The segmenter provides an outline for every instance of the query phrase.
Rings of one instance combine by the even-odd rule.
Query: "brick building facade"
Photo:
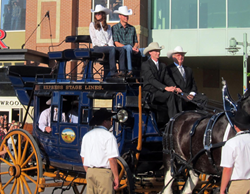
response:
[[[38,27],[36,32],[29,40],[26,44],[25,48],[31,49],[46,53],[49,51],[49,46],[58,45],[64,40],[66,36],[75,35],[89,35],[89,25],[92,20],[92,15],[90,10],[94,8],[94,0],[39,0],[35,1],[27,1],[26,10],[26,41],[33,32],[36,27]],[[148,5],[147,1],[143,0],[123,0],[123,5],[126,5],[128,8],[133,10],[133,14],[129,18],[129,23],[134,26],[136,29],[140,47],[144,47],[147,46],[148,34],[148,24],[147,20],[148,16]],[[54,48],[50,47],[50,51],[62,50],[72,48],[74,48],[75,44],[66,43]],[[76,66],[73,62],[69,67],[72,69]],[[113,22],[108,24],[112,26],[118,22]],[[49,17],[46,17],[46,12],[49,11]],[[40,27],[37,25],[41,23]],[[120,1],[116,0],[112,2]],[[67,68],[67,71],[71,70]]]

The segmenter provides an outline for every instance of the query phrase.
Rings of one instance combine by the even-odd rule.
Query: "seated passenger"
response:
[[[173,117],[177,112],[178,114],[180,104],[176,101],[174,92],[178,92],[176,93],[182,92],[180,88],[177,88],[172,80],[168,75],[166,70],[166,66],[165,64],[160,62],[159,60],[160,54],[160,50],[164,48],[164,46],[160,47],[158,43],[156,42],[152,42],[145,48],[144,53],[145,55],[149,53],[150,57],[147,61],[142,63],[141,68],[141,75],[143,79],[143,91],[147,91],[153,94],[154,96],[154,100],[161,103],[165,103],[168,108],[168,114],[169,118]]]
[[[139,57],[144,57],[144,56],[143,52],[144,48],[139,48],[136,31],[135,27],[129,24],[128,25],[129,16],[133,14],[131,9],[128,10],[127,6],[122,6],[117,9],[119,10],[115,10],[114,13],[119,14],[120,22],[112,27],[113,39],[116,47],[121,47],[125,49],[126,50],[127,64],[128,71],[127,76],[132,76],[133,72],[132,71],[132,55],[135,55]]]
[[[192,70],[190,67],[186,66],[183,65],[184,59],[186,52],[184,52],[182,47],[181,46],[177,46],[174,50],[170,50],[167,54],[168,58],[172,58],[174,63],[167,66],[168,74],[172,79],[177,87],[179,87],[185,94],[186,92],[186,100],[189,101],[193,101],[196,103],[200,104],[199,108],[206,106],[207,101],[207,97],[204,95],[197,93],[197,87],[194,79]],[[194,104],[187,104],[187,105],[187,110],[190,106]]]
[[[51,124],[51,106],[50,107],[42,111],[41,116],[40,114],[38,125],[39,123],[39,129],[44,132],[50,133],[51,131],[50,122]],[[51,100],[50,98],[46,103],[47,105],[51,105]]]
[[[126,72],[125,63],[125,50],[122,48],[118,47],[114,47],[114,45],[112,37],[112,33],[110,25],[107,25],[106,20],[106,14],[109,14],[111,11],[107,8],[103,7],[103,6],[98,4],[97,6],[96,4],[95,10],[91,10],[92,13],[94,13],[94,22],[91,22],[89,27],[89,31],[92,42],[92,45],[94,49],[94,52],[104,53],[108,53],[109,55],[110,76],[113,77],[118,77],[125,76],[125,70]],[[119,72],[117,72],[116,65],[116,53],[119,53],[119,66],[120,64]]]
[[[72,107],[70,111],[68,112],[67,116],[70,123],[78,123],[78,108],[79,100],[76,100],[72,102]]]

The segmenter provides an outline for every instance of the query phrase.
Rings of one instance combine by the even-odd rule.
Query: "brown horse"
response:
[[[202,173],[214,176],[220,177],[222,169],[220,166],[221,152],[222,142],[235,136],[236,132],[229,123],[229,121],[225,113],[210,114],[200,111],[187,111],[189,112],[180,113],[170,120],[165,129],[163,137],[163,158],[165,170],[165,187],[163,193],[172,194],[172,184],[174,179],[179,176],[183,169],[189,169],[189,176],[183,189],[182,188],[182,193],[192,193],[198,181],[198,174]],[[240,100],[237,107],[243,109],[250,114],[250,101],[249,92],[244,95]],[[225,131],[227,131],[227,135],[225,135]]]

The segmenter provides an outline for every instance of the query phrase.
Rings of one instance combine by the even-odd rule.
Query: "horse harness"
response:
[[[203,147],[205,147],[201,150],[193,157],[192,150],[192,137],[195,133],[197,127],[200,123],[203,120],[211,116],[212,115],[205,115],[202,113],[203,116],[194,123],[192,128],[190,132],[190,157],[189,161],[187,161],[180,156],[176,153],[175,154],[173,139],[173,129],[174,123],[177,117],[181,116],[184,112],[183,112],[176,115],[172,118],[170,120],[166,126],[163,135],[163,153],[168,154],[170,154],[171,174],[173,176],[178,176],[180,172],[180,170],[184,170],[186,168],[193,169],[193,167],[196,161],[200,156],[202,154],[205,152],[208,157],[209,161],[211,164],[215,169],[217,173],[217,175],[211,175],[214,176],[220,176],[221,172],[215,164],[213,159],[211,150],[213,149],[222,147],[225,143],[225,141],[219,143],[213,144],[212,141],[212,132],[216,122],[225,114],[224,112],[218,113],[212,116],[209,120],[206,127],[203,138]],[[174,164],[175,159],[178,163],[185,165],[177,172],[176,173],[175,162]]]
[[[221,170],[219,170],[215,164],[212,156],[211,149],[222,147],[225,143],[226,142],[221,142],[216,144],[212,144],[212,131],[214,127],[215,124],[221,116],[226,115],[224,114],[226,113],[222,112],[214,115],[210,118],[205,130],[203,140],[203,145],[204,149],[209,161],[211,164],[215,169],[217,173],[217,175],[219,175],[221,174]]]

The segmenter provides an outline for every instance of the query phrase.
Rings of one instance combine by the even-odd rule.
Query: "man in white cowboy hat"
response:
[[[250,115],[246,112],[240,108],[236,113],[234,118],[231,118],[234,124],[234,127],[237,133],[236,136],[228,140],[222,148],[221,157],[221,162],[220,166],[223,167],[223,170],[220,190],[220,194],[225,194],[229,182],[231,181],[228,194],[234,194],[236,193],[245,194],[250,192],[250,140],[249,142],[250,136],[250,131],[249,133],[250,125]]]
[[[179,103],[176,99],[174,92],[178,92],[176,93],[182,92],[181,89],[176,87],[172,79],[167,75],[166,66],[164,63],[160,63],[159,59],[160,55],[160,51],[165,47],[163,46],[160,47],[158,43],[156,42],[152,42],[145,48],[144,53],[146,55],[150,55],[150,57],[147,61],[142,63],[141,68],[141,75],[143,79],[143,91],[150,92],[153,96],[153,101],[156,101],[165,104],[168,108],[168,114],[169,118],[173,117],[175,114],[179,112]]]
[[[114,194],[114,190],[117,190],[119,186],[118,168],[117,161],[117,157],[119,157],[118,145],[116,139],[113,134],[108,131],[109,127],[110,129],[112,125],[111,117],[116,113],[113,113],[104,108],[103,108],[95,112],[89,123],[90,126],[95,126],[95,128],[90,131],[83,136],[81,148],[81,156],[84,168],[87,174],[86,176],[87,182],[87,194]]]
[[[139,48],[139,46],[135,27],[129,24],[128,25],[129,16],[132,15],[132,9],[128,9],[127,6],[122,6],[118,8],[119,9],[114,11],[114,13],[119,14],[119,16],[120,22],[112,27],[112,29],[113,39],[116,47],[123,47],[126,51],[127,62],[128,76],[132,76],[132,55],[134,55],[143,56],[143,52],[144,48]]]
[[[188,101],[194,101],[201,108],[205,106],[207,101],[207,97],[204,95],[197,93],[197,88],[193,74],[193,72],[191,68],[183,65],[184,61],[184,57],[187,52],[183,50],[184,49],[180,46],[176,46],[174,50],[171,50],[167,52],[167,57],[170,58],[172,57],[174,63],[167,66],[168,76],[170,76],[174,82],[176,86],[180,88],[183,92],[186,100],[187,101],[183,101],[184,106],[186,106],[182,108],[187,109],[194,108],[193,104],[185,102]]]
[[[50,133],[52,130],[51,125],[50,127],[51,123],[51,104],[52,98],[50,98],[50,99],[46,101],[46,105],[49,105],[50,107],[42,111],[39,118],[38,125],[39,129],[44,132]],[[58,117],[58,108],[56,107],[54,107],[53,117],[53,121],[57,121]],[[62,113],[62,118],[61,118],[63,122],[66,122],[65,113]],[[67,101],[67,100],[63,98],[63,101]]]

